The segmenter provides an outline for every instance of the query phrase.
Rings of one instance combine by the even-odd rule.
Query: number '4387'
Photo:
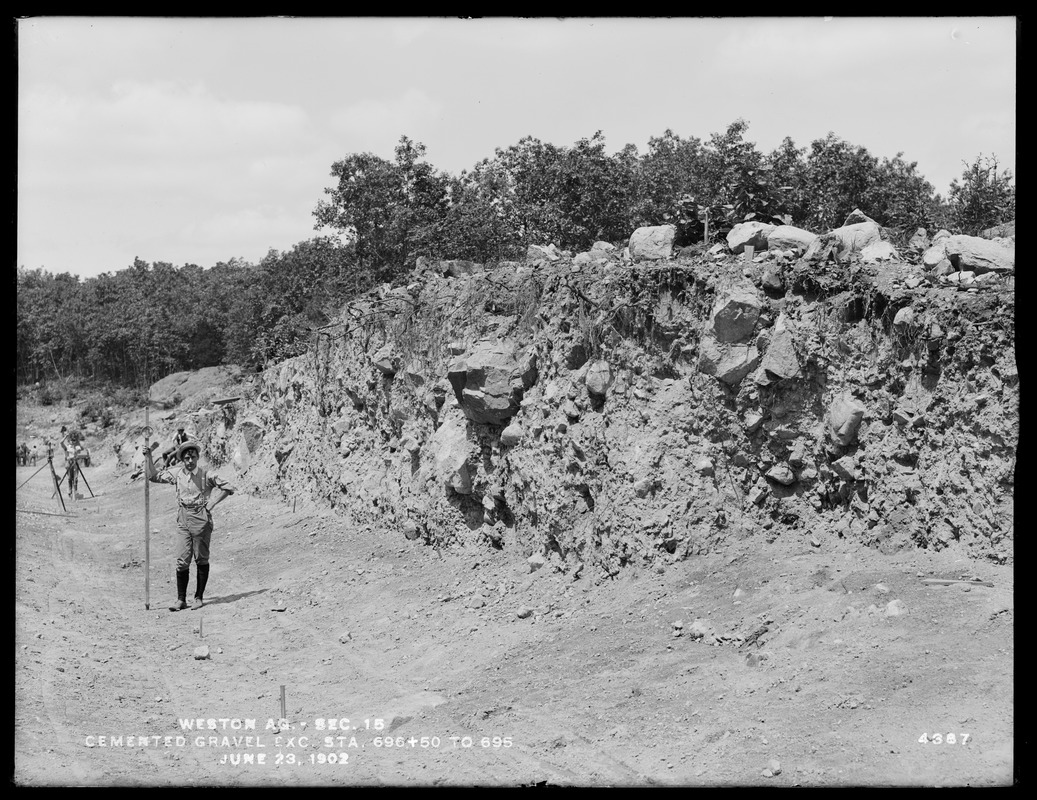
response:
[[[960,744],[965,745],[966,741],[970,738],[970,734],[966,733],[956,734],[952,732],[945,734],[937,733],[931,734],[923,733],[918,740],[919,743],[950,744]]]

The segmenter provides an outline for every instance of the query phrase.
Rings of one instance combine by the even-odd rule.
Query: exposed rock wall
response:
[[[338,323],[321,331],[310,353],[271,368],[256,379],[223,447],[247,490],[311,496],[342,510],[344,525],[372,524],[431,543],[471,542],[551,557],[564,570],[613,575],[625,564],[677,559],[715,549],[732,537],[849,537],[887,551],[903,547],[959,547],[970,556],[1011,559],[1013,477],[1018,423],[1018,378],[1014,356],[1014,295],[1006,277],[979,290],[945,286],[919,266],[831,260],[746,260],[733,255],[636,263],[603,247],[592,260],[560,254],[490,270],[421,269],[407,286],[385,286],[345,308]]]

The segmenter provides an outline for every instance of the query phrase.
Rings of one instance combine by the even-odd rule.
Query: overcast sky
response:
[[[390,159],[401,134],[426,145],[429,163],[455,174],[527,135],[564,147],[601,129],[611,152],[631,142],[643,153],[649,138],[667,130],[705,140],[741,116],[750,123],[746,138],[768,153],[787,135],[803,148],[830,131],[880,157],[902,152],[945,197],[950,183],[979,153],[994,155],[1015,173],[1016,21],[1011,17],[645,19],[242,19],[34,17],[18,20],[19,108],[18,265],[87,277],[132,266],[134,258],[207,267],[235,257],[256,263],[272,248],[282,252],[315,235],[312,212],[331,180],[330,166],[350,153],[368,151]]]

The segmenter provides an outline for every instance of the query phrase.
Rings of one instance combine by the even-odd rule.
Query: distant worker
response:
[[[31,462],[32,466],[36,466],[38,457],[38,446],[35,442],[31,451]]]
[[[78,441],[78,432],[74,430],[70,431],[67,426],[62,426],[60,444],[66,454],[66,458],[73,452]]]
[[[211,509],[236,490],[231,484],[199,465],[200,446],[197,442],[186,441],[177,448],[176,457],[181,463],[178,467],[156,470],[150,448],[143,448],[145,473],[149,481],[173,484],[176,488],[179,507],[177,522],[179,542],[179,553],[176,563],[177,598],[169,607],[172,612],[187,608],[186,599],[192,556],[196,564],[196,589],[191,609],[200,609],[203,605],[203,598],[208,578],[210,541],[213,528]],[[217,496],[210,495],[214,489],[220,490]]]
[[[78,491],[78,481],[80,466],[78,456],[82,448],[77,444],[70,441],[67,445],[65,450],[66,456],[66,473],[68,480],[68,491],[70,499],[75,497]]]
[[[189,437],[185,432],[185,428],[182,426],[178,428],[178,433],[175,435],[172,447],[163,453],[163,457],[167,467],[174,465],[177,461],[176,451],[180,446],[188,441]]]

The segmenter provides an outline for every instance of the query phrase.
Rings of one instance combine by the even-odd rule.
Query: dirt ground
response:
[[[533,573],[519,554],[488,550],[437,551],[396,531],[350,530],[330,512],[237,493],[216,508],[207,604],[202,610],[172,613],[175,512],[174,489],[157,484],[150,487],[150,609],[145,608],[144,487],[99,457],[85,475],[89,486],[64,517],[47,469],[16,467],[16,541],[15,784],[113,786],[238,785],[565,785],[988,786],[1014,783],[1013,567],[968,561],[952,550],[885,555],[824,531],[796,540],[759,531],[722,555],[691,558],[649,572],[630,567],[612,581],[560,572],[550,562]],[[924,578],[976,578],[994,585],[926,585]],[[280,719],[282,686],[288,723]]]

